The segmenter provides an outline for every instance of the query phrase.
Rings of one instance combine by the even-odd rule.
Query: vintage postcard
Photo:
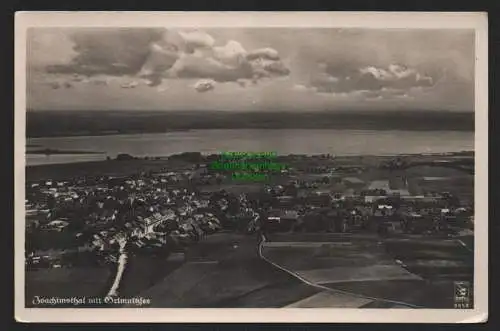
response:
[[[480,322],[487,321],[488,142],[487,17],[486,13],[280,12],[22,12],[16,14],[15,43],[15,272],[15,315],[20,322]]]

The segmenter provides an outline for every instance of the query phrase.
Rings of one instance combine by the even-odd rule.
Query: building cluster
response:
[[[230,180],[222,173],[197,165],[191,169],[157,173],[143,173],[138,175],[121,177],[88,177],[65,181],[46,180],[26,184],[26,214],[27,236],[26,245],[27,263],[30,267],[46,265],[56,266],[80,264],[75,256],[94,254],[113,260],[125,239],[129,252],[166,255],[183,250],[190,245],[217,231],[236,231],[244,233],[301,232],[354,232],[444,234],[471,226],[473,211],[471,206],[464,206],[452,195],[445,192],[422,195],[411,195],[405,189],[393,190],[382,181],[365,182],[351,173],[344,176],[341,172],[320,173],[327,169],[318,169],[312,177],[291,167],[279,183],[259,183],[260,189],[245,193],[236,193],[228,189],[220,189],[220,184]],[[72,255],[72,259],[61,262],[61,256]]]

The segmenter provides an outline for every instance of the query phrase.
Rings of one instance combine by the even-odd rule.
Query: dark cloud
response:
[[[207,33],[201,30],[194,29],[189,31],[180,31],[176,34],[182,38],[182,41],[178,40],[183,43],[185,47],[184,51],[187,53],[193,53],[196,49],[203,48],[207,48],[209,49],[213,47],[215,43],[215,41],[213,37]]]
[[[245,63],[238,66],[227,66],[209,57],[201,57],[190,55],[186,55],[179,60],[174,68],[172,68],[171,75],[181,78],[203,78],[212,79],[219,82],[237,81],[239,79],[252,77],[252,68]]]
[[[274,61],[280,60],[279,52],[274,49],[270,48],[260,48],[262,49],[257,49],[249,52],[246,56],[247,59],[251,61],[251,60],[255,60],[261,58]]]
[[[230,40],[223,46],[217,46],[210,48],[206,46],[200,49],[196,49],[192,54],[182,54],[169,71],[170,76],[182,78],[203,78],[212,79],[218,82],[236,82],[240,79],[252,79],[257,80],[261,78],[270,78],[290,75],[290,71],[280,59],[276,51],[270,48],[262,49],[248,53],[238,41]]]
[[[216,85],[216,82],[213,80],[199,80],[199,81],[195,83],[194,87],[196,91],[201,92],[206,92],[210,91],[214,89]]]
[[[27,77],[30,94],[27,102],[37,108],[63,107],[91,107],[124,108],[140,99],[141,107],[151,105],[160,108],[181,108],[188,104],[195,108],[213,108],[248,109],[253,100],[259,100],[261,108],[270,109],[274,107],[305,109],[342,108],[346,105],[365,107],[364,100],[382,97],[385,106],[393,104],[399,107],[433,108],[466,110],[474,108],[474,31],[459,29],[370,29],[256,28],[207,28],[206,31],[134,28],[59,28],[32,28],[28,40],[27,64],[31,74]],[[197,94],[192,100],[186,100],[183,90],[198,79],[211,79],[217,82],[233,82],[235,89],[229,84],[215,86],[216,98],[204,97],[204,93]],[[408,67],[405,75],[386,74],[391,64],[403,64]],[[137,81],[138,93],[129,93],[115,86],[134,87],[136,83],[123,84],[128,81]],[[272,78],[286,75],[291,69],[290,78],[274,85]],[[169,86],[162,99],[154,99],[159,94],[152,91],[163,91]],[[64,81],[72,82],[73,88],[64,88]],[[94,82],[99,79],[106,79],[110,84]],[[53,72],[66,75],[47,74],[44,69]],[[413,101],[407,103],[401,102],[407,97]],[[49,82],[58,81],[52,88]],[[168,94],[169,103],[163,102]],[[187,83],[183,78],[194,79]],[[315,92],[323,92],[330,95],[321,95]]]
[[[416,87],[430,87],[434,85],[435,81],[432,77],[419,72],[416,69],[397,64],[392,64],[385,68],[372,66],[367,66],[356,68],[345,64],[343,65],[336,64],[322,66],[320,72],[314,75],[311,79],[311,85],[316,88],[318,92],[331,93],[345,93],[357,91],[380,91],[384,89],[397,90],[406,91]]]
[[[91,28],[72,33],[70,38],[74,45],[73,49],[76,53],[76,55],[69,64],[48,66],[46,71],[54,73],[77,73],[89,76],[99,74],[119,75],[134,74],[140,70],[150,52],[149,46],[152,42],[160,39],[163,33],[163,29],[151,29],[147,28],[135,29],[131,28],[115,29],[97,29]]]
[[[150,76],[157,77],[162,75],[165,71],[170,69],[180,57],[179,52],[179,48],[174,44],[169,44],[164,42],[162,43],[154,43],[150,45],[149,49],[149,53],[146,58],[146,61],[142,64],[141,68],[140,75],[146,77]]]
[[[271,76],[275,75],[276,76],[286,76],[290,74],[290,70],[285,66],[283,62],[279,61],[273,61],[264,65],[264,69],[271,74]]]
[[[263,77],[274,77],[290,75],[290,71],[281,61],[278,52],[271,48],[263,48],[247,52],[238,41],[231,40],[222,46],[215,46],[215,39],[207,33],[199,30],[183,31],[174,31],[163,29],[133,28],[125,29],[97,29],[83,30],[73,33],[71,37],[76,55],[69,64],[59,64],[45,67],[49,73],[73,73],[90,76],[99,74],[116,75],[135,75],[148,79],[148,85],[153,86],[161,85],[163,77],[211,79],[218,82],[237,81],[241,79],[257,79]]]

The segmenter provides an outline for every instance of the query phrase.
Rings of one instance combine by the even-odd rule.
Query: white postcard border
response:
[[[487,321],[488,312],[488,135],[488,30],[487,13],[391,12],[17,12],[15,20],[15,199],[15,316],[19,322],[141,322],[157,323],[174,322],[216,322],[220,323],[241,322],[269,322],[296,323],[353,322],[424,323],[443,322],[474,323]],[[25,180],[26,60],[26,31],[30,27],[113,27],[205,27],[319,27],[399,29],[476,29],[475,112],[475,252],[474,309],[468,310],[446,309],[360,309],[337,308],[291,309],[287,308],[267,309],[189,309],[149,308],[145,309],[125,308],[112,309],[84,308],[24,308],[24,249],[25,213],[24,208]]]

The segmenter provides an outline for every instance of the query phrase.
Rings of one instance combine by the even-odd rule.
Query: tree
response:
[[[123,154],[119,154],[116,156],[116,160],[131,160],[135,159],[134,157],[129,154],[121,153]]]

